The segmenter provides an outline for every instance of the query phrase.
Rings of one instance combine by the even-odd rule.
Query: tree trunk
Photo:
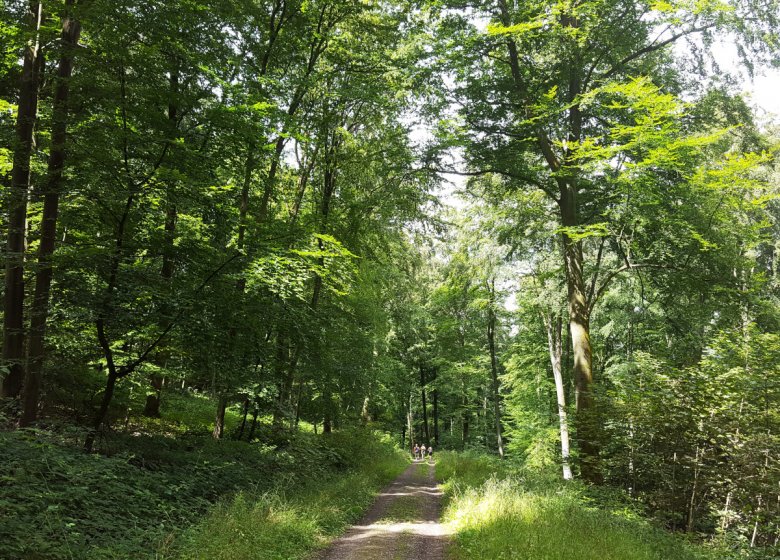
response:
[[[326,409],[324,414],[323,425],[323,433],[327,434],[332,433],[332,422],[330,400],[330,395],[328,395],[325,403]]]
[[[598,425],[592,393],[592,353],[589,332],[590,308],[584,280],[582,241],[564,232],[563,237],[564,259],[568,292],[569,321],[574,364],[573,371],[576,387],[577,439],[581,457],[581,472],[584,479],[591,482],[600,483],[602,479],[598,463],[599,450],[597,441]],[[563,163],[555,152],[552,141],[542,128],[534,130],[540,153],[551,172],[558,174],[559,195],[557,199],[560,211],[561,225],[565,228],[575,229],[579,226],[576,173],[569,171],[563,176],[563,170],[576,170],[577,162],[571,162],[572,150],[564,148]],[[580,141],[582,134],[582,116],[580,108],[576,101],[582,90],[580,75],[577,70],[582,67],[574,50],[567,95],[569,106],[567,117],[569,132],[566,137],[572,147]],[[532,112],[516,43],[510,36],[506,40],[512,77],[518,97],[518,101],[528,112]],[[511,14],[506,0],[499,0],[500,20],[506,26],[511,26]],[[563,26],[575,29],[581,25],[576,17],[564,13],[562,20]]]
[[[300,421],[301,405],[302,398],[303,396],[304,384],[303,380],[299,380],[298,385],[298,389],[296,393],[296,399],[294,408],[295,410],[295,415],[294,420],[293,429],[298,429]]]
[[[220,395],[218,399],[217,407],[215,417],[215,425],[212,434],[213,438],[218,440],[221,439],[224,433],[225,421],[225,416],[227,404],[227,397]]]
[[[147,417],[154,418],[160,418],[160,406],[163,383],[163,377],[156,373],[151,375],[150,380],[151,385],[154,390],[154,393],[147,395],[143,414]]]
[[[437,447],[439,446],[439,424],[438,401],[438,390],[434,387],[433,394],[433,410],[434,432],[434,440]],[[438,372],[434,368],[434,381],[436,380]]]
[[[360,416],[362,425],[365,426],[369,423],[370,419],[369,406],[370,402],[370,398],[367,394],[364,398]]]
[[[119,378],[116,372],[110,369],[107,380],[106,386],[99,410],[95,417],[92,429],[87,435],[84,447],[85,452],[91,453],[97,436],[102,428],[112,400],[115,389],[116,383]]]
[[[496,318],[495,309],[495,280],[493,277],[488,284],[489,297],[487,334],[491,365],[491,373],[495,424],[497,447],[499,455],[503,460],[504,457],[501,416],[500,395],[500,385],[498,375],[498,365],[496,352],[495,339]]]
[[[289,356],[289,347],[286,341],[286,336],[282,331],[280,325],[280,331],[277,335],[276,342],[275,375],[277,382],[278,393],[275,406],[273,412],[273,425],[275,429],[282,429],[286,412],[286,408],[289,397],[289,391],[290,377],[288,356]]]
[[[250,399],[246,396],[244,403],[242,417],[242,421],[239,430],[237,434],[236,439],[240,441],[243,437],[244,432],[247,420],[249,407],[250,403]]]
[[[423,423],[425,443],[426,447],[430,445],[430,438],[427,408],[426,392],[425,388],[426,384],[425,370],[423,366],[420,366],[421,393],[422,407],[423,419]]]
[[[28,350],[28,366],[25,379],[24,404],[21,425],[26,426],[32,424],[37,418],[38,403],[45,355],[45,334],[49,311],[50,291],[53,273],[52,260],[56,242],[56,227],[58,216],[59,196],[62,189],[66,152],[67,131],[69,107],[69,83],[73,70],[73,62],[81,31],[80,23],[71,13],[76,0],[67,0],[62,22],[61,40],[63,49],[60,59],[54,96],[52,128],[52,144],[48,164],[48,175],[43,208],[37,272],[31,315],[31,323]]]
[[[573,373],[575,384],[575,405],[577,413],[577,439],[581,457],[580,466],[582,477],[589,482],[600,483],[602,479],[598,463],[599,448],[597,443],[598,423],[592,391],[593,380],[592,367],[592,352],[590,338],[590,308],[584,281],[582,241],[563,233],[563,242],[568,298],[569,322],[573,359]],[[560,206],[562,225],[573,228],[578,226],[576,211],[576,187],[562,180]]]
[[[465,395],[463,398],[462,426],[462,445],[464,449],[469,436],[469,414],[467,409],[468,405],[468,400]]]
[[[14,150],[10,189],[8,199],[8,229],[5,261],[5,285],[3,339],[3,362],[10,368],[2,384],[1,396],[16,398],[20,394],[24,377],[24,263],[26,248],[27,204],[30,181],[30,163],[34,141],[33,137],[37,116],[40,75],[42,69],[39,36],[42,18],[42,2],[30,1],[27,16],[30,38],[24,52],[16,126],[16,143]]]
[[[413,451],[415,444],[414,422],[412,408],[412,395],[410,394],[408,406],[407,417],[407,421],[409,437],[409,445],[410,453],[414,454]]]
[[[565,394],[563,383],[561,363],[562,359],[562,321],[560,317],[543,316],[548,340],[548,347],[556,390],[561,443],[563,479],[568,480],[573,479],[570,465],[570,457],[568,425]]]
[[[252,423],[247,440],[247,441],[251,442],[254,437],[255,432],[257,424],[257,420],[259,415],[259,407],[256,401],[253,411],[253,416]],[[316,434],[316,429],[315,432]]]

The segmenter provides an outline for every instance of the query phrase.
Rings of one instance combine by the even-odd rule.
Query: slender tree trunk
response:
[[[569,320],[573,358],[573,371],[576,389],[577,439],[581,457],[581,472],[584,479],[599,484],[602,480],[598,462],[598,422],[592,390],[593,379],[590,334],[590,308],[584,278],[582,241],[563,233],[564,260],[568,292]],[[578,219],[578,189],[576,174],[562,175],[562,169],[576,169],[576,164],[569,161],[572,155],[571,149],[564,149],[563,162],[556,153],[549,136],[541,128],[534,130],[540,153],[552,173],[558,173],[559,195],[557,199],[560,211],[561,225],[565,228],[575,229],[581,225]],[[582,114],[576,101],[582,90],[580,75],[577,70],[581,67],[575,47],[569,79],[567,101],[571,104],[566,114],[569,128],[568,141],[572,146],[581,140],[582,133]],[[528,112],[532,112],[531,103],[524,79],[516,42],[509,35],[506,39],[510,67],[518,101]],[[511,14],[506,0],[497,0],[502,24],[511,26]],[[560,17],[563,25],[575,30],[580,24],[577,18],[565,13]]]
[[[495,339],[496,318],[495,309],[495,280],[493,277],[487,284],[489,295],[487,334],[491,366],[491,374],[496,437],[497,449],[500,457],[504,459],[504,449],[502,431],[501,406],[500,397],[500,384],[498,374],[498,366]]]
[[[699,475],[700,471],[700,446],[697,445],[695,454],[694,477],[689,504],[686,528],[686,532],[690,533],[693,529],[695,520],[695,500],[697,496]]]
[[[255,402],[253,410],[253,415],[251,427],[249,433],[247,440],[251,442],[254,437],[255,432],[257,424],[257,420],[259,415],[259,407],[256,401]]]
[[[423,424],[425,443],[426,447],[430,445],[430,438],[426,394],[426,381],[425,370],[423,366],[420,366],[421,397],[422,403]]]
[[[409,436],[409,445],[410,453],[413,454],[413,450],[415,445],[415,441],[414,423],[412,407],[412,395],[410,394],[408,405],[407,417],[407,421]]]
[[[295,408],[295,415],[293,427],[295,429],[297,429],[299,425],[301,416],[301,404],[303,396],[304,386],[304,382],[301,378],[298,382],[298,389],[296,393]]]
[[[93,423],[92,429],[87,435],[85,442],[84,449],[87,453],[91,453],[97,436],[102,428],[106,417],[114,394],[116,383],[119,377],[115,371],[109,370],[106,387],[103,396],[100,407]]]
[[[289,385],[290,381],[289,377],[289,347],[286,340],[286,335],[282,331],[282,326],[280,325],[280,331],[277,335],[276,342],[275,363],[275,378],[277,382],[278,393],[275,406],[273,412],[273,425],[275,429],[283,429],[284,419],[286,415],[287,402],[289,397]]]
[[[40,50],[39,39],[42,17],[42,2],[32,1],[28,4],[27,18],[30,38],[24,52],[16,126],[16,143],[14,147],[13,164],[8,202],[8,228],[5,261],[5,281],[2,360],[10,369],[3,381],[1,395],[5,397],[18,397],[21,391],[24,377],[24,264],[26,248],[27,204],[30,181],[30,164],[34,141],[33,137],[37,116],[42,55]]]
[[[367,394],[364,398],[363,404],[361,408],[361,412],[360,416],[362,426],[366,426],[370,420],[369,407],[370,402],[370,398]]]
[[[262,223],[267,221],[270,208],[270,203],[273,192],[275,190],[276,178],[282,154],[287,140],[284,136],[279,136],[276,141],[273,155],[268,173],[265,182],[263,193],[261,200],[258,220]]]
[[[242,414],[242,421],[238,432],[236,438],[238,441],[242,440],[247,420],[249,407],[250,403],[250,399],[246,396],[244,403]]]
[[[488,451],[492,451],[493,449],[490,443],[491,438],[490,434],[491,430],[490,424],[488,420],[488,395],[490,391],[489,387],[485,386],[483,389],[483,400],[482,415],[484,434],[484,438],[485,446]],[[479,414],[478,417],[479,420]]]
[[[212,434],[213,438],[218,440],[221,439],[224,433],[225,423],[225,416],[227,404],[227,397],[223,395],[219,395],[218,400],[215,417],[215,425]]]
[[[323,422],[323,433],[327,434],[332,433],[333,426],[332,411],[332,407],[331,403],[332,397],[329,391],[325,396],[324,402],[325,408]]]
[[[144,416],[152,418],[160,418],[160,406],[163,383],[163,377],[156,373],[150,376],[150,383],[154,391],[155,392],[147,395],[143,412]]]
[[[462,446],[464,449],[468,440],[469,434],[469,420],[468,403],[468,399],[464,394],[463,399],[462,426]]]
[[[171,181],[168,186],[166,214],[164,226],[164,243],[162,264],[160,274],[163,281],[169,285],[175,271],[174,250],[178,213],[173,181]],[[160,407],[164,380],[163,376],[154,372],[150,377],[150,383],[155,392],[147,396],[144,411],[144,416],[160,418]],[[172,135],[178,129],[178,111],[179,77],[178,64],[169,77],[171,98],[168,109],[168,119]],[[163,352],[161,356],[156,360],[158,365],[163,367],[167,365],[167,352]]]
[[[36,420],[45,353],[45,333],[49,312],[50,290],[53,275],[52,258],[56,242],[56,227],[58,216],[59,196],[62,188],[65,163],[69,104],[69,83],[73,70],[73,62],[81,31],[80,22],[71,14],[77,0],[67,0],[63,17],[61,34],[62,52],[60,59],[54,96],[52,131],[52,145],[48,163],[48,175],[44,200],[35,290],[31,312],[31,324],[28,351],[28,366],[25,379],[24,404],[21,425],[30,425]]]
[[[434,441],[438,449],[439,443],[439,422],[438,399],[438,392],[437,388],[434,388],[433,393],[433,410],[434,432]],[[438,375],[438,371],[434,368],[434,382]]]
[[[570,448],[565,393],[563,383],[561,363],[562,359],[562,322],[560,317],[542,316],[546,327],[548,342],[548,347],[556,390],[561,443],[563,479],[568,480],[572,479],[572,473],[570,465]]]

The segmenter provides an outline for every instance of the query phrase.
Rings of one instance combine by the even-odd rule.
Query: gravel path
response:
[[[434,477],[435,467],[431,464],[416,461],[387,488],[383,491],[358,524],[353,526],[327,549],[315,556],[312,560],[444,560],[448,537],[444,527],[440,522],[442,494],[438,488]]]

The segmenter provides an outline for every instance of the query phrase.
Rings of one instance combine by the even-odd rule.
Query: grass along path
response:
[[[423,462],[414,462],[381,494],[359,523],[351,527],[345,535],[333,543],[331,547],[316,556],[316,560],[444,560],[448,540],[445,527],[440,523],[442,503],[442,492],[438,489],[435,477],[435,465]]]
[[[443,517],[453,533],[453,542],[450,551],[452,560],[708,560],[732,558],[720,551],[692,544],[681,537],[658,528],[636,512],[605,499],[595,500],[581,484],[568,483],[539,476],[488,456],[441,452],[438,471],[448,502]]]

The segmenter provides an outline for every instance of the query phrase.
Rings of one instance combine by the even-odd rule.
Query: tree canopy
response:
[[[0,2],[0,220],[4,241],[2,425],[9,430],[77,425],[84,451],[108,454],[112,432],[142,432],[148,419],[172,418],[184,398],[210,398],[212,438],[279,445],[300,430],[328,433],[368,424],[391,434],[402,445],[484,451],[625,493],[670,528],[696,534],[730,548],[773,555],[780,539],[780,329],[777,127],[761,121],[740,93],[740,77],[717,58],[714,44],[730,42],[746,75],[780,64],[780,7],[776,0],[629,1],[625,0],[364,0],[7,0]]]

